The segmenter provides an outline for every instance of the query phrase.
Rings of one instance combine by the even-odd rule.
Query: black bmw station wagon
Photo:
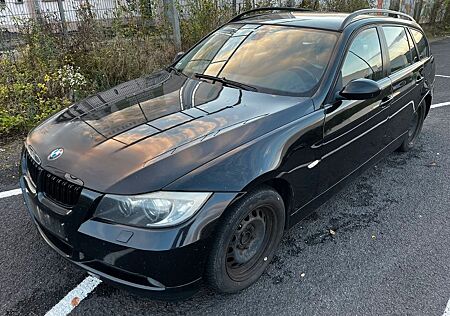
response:
[[[203,282],[219,292],[236,292],[249,286],[259,278],[270,262],[284,232],[309,214],[344,184],[393,150],[407,151],[413,147],[431,105],[435,70],[434,60],[421,27],[410,16],[394,11],[367,9],[348,14],[318,13],[289,8],[266,8],[245,12],[210,34],[186,53],[177,55],[173,65],[157,73],[125,83],[76,103],[45,121],[30,132],[26,140],[21,160],[21,185],[28,210],[43,238],[58,253],[91,274],[111,283],[158,298],[180,297],[195,292]]]

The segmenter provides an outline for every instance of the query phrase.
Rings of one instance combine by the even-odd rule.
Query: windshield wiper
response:
[[[184,73],[175,67],[173,66],[168,66],[167,69],[174,72],[178,75],[180,75],[187,76]]]
[[[231,80],[227,79],[224,77],[218,77],[199,73],[195,73],[194,76],[197,78],[204,79],[208,79],[213,81],[217,81],[222,83],[225,85],[232,86],[243,89],[243,90],[254,91],[259,91],[256,87],[246,84]]]

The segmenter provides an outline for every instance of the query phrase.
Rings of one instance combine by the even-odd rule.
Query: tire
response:
[[[426,113],[426,104],[424,99],[420,104],[413,116],[408,129],[408,133],[405,139],[398,149],[398,151],[403,152],[407,152],[413,148],[420,133],[422,128]]]
[[[205,274],[206,281],[215,291],[223,293],[234,293],[246,288],[258,280],[269,264],[283,235],[285,222],[285,208],[281,196],[271,188],[265,186],[248,193],[227,210],[216,233],[209,258],[206,265]]]

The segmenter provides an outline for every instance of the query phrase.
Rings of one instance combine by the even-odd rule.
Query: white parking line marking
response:
[[[445,103],[432,104],[431,107],[432,108],[436,108],[450,105],[450,102],[443,102]]]
[[[436,77],[449,78],[450,78],[450,76],[444,75],[435,75]]]
[[[443,315],[441,316],[450,316],[450,298],[449,300],[446,307]]]
[[[75,288],[71,291],[57,304],[50,310],[44,316],[62,316],[67,315],[90,293],[102,282],[100,279],[90,276],[88,276]]]
[[[21,189],[14,189],[12,190],[7,191],[3,192],[0,192],[0,199],[12,196],[19,195],[22,193]]]

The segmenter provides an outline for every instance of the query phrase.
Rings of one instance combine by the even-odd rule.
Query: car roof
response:
[[[334,31],[342,31],[342,26],[346,18],[349,17],[350,13],[342,13],[330,12],[326,13],[320,12],[295,12],[290,12],[268,13],[250,16],[233,22],[234,23],[247,23],[270,24],[283,25],[301,27],[322,29]],[[400,24],[405,24],[414,26],[418,26],[417,23],[404,19],[396,18],[380,15],[375,15],[364,14],[356,16],[352,21],[350,21],[346,26],[355,22],[369,19],[373,22],[380,22]]]

